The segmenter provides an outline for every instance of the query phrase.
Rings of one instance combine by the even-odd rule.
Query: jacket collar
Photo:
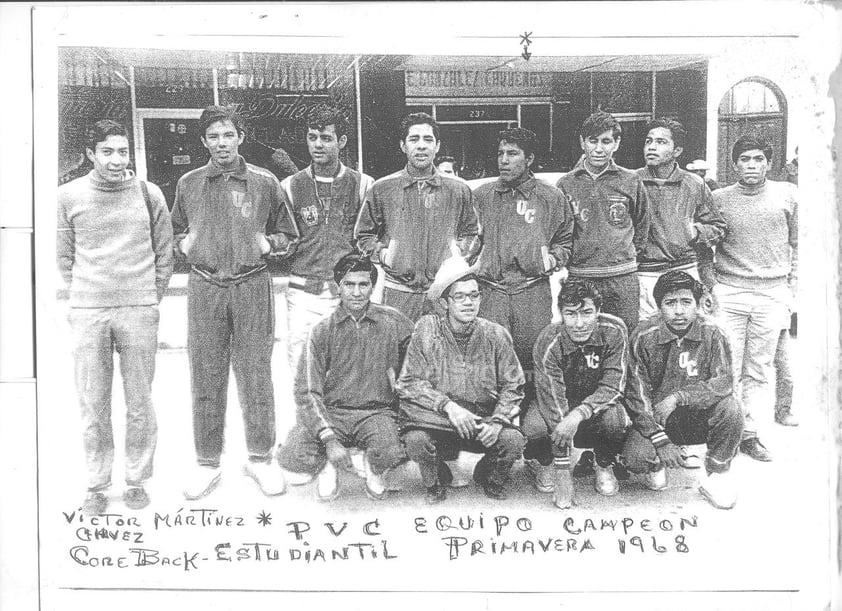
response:
[[[537,184],[533,173],[530,170],[520,182],[514,185],[504,183],[498,177],[494,187],[495,191],[499,193],[505,193],[511,191],[516,192],[526,199],[530,198]]]
[[[588,175],[592,175],[587,169],[584,164],[585,157],[582,155],[574,167],[571,172],[575,175],[579,175],[583,173]],[[612,158],[605,169],[599,176],[609,173],[619,173],[619,168]]]
[[[645,183],[664,185],[662,184],[678,184],[682,182],[684,171],[680,169],[680,168],[676,162],[674,162],[673,167],[668,177],[664,179],[657,177],[651,169],[647,165],[637,171]]]
[[[376,304],[369,302],[365,312],[361,318],[356,323],[366,319],[376,324],[382,320],[382,315]],[[335,323],[339,324],[349,319],[354,320],[349,310],[348,310],[340,303],[336,308],[332,316],[333,316]]]
[[[247,175],[247,167],[245,159],[240,155],[238,155],[238,167],[231,175],[241,180],[245,180]],[[209,160],[206,166],[207,175],[210,178],[216,177],[221,175],[226,172],[218,165],[214,164],[212,160]]]
[[[659,316],[657,336],[657,343],[662,344],[666,344],[680,339],[700,342],[702,338],[701,333],[701,327],[698,316],[683,337],[681,338],[670,330],[663,318]]]
[[[441,175],[433,165],[433,171],[432,175],[424,177],[414,177],[410,175],[406,167],[400,172],[400,181],[401,187],[405,189],[419,182],[425,182],[430,185],[436,187],[441,187]]]
[[[337,179],[341,178],[344,174],[346,170],[346,165],[345,167],[340,160],[338,169],[336,173],[332,178]],[[317,178],[315,174],[312,162],[305,170],[308,174],[311,179],[316,180]]]

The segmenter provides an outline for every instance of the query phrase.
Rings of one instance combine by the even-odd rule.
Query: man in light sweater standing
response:
[[[150,503],[143,485],[151,476],[158,431],[151,395],[157,347],[158,307],[172,273],[172,232],[170,216],[163,194],[157,186],[139,180],[127,167],[130,161],[127,129],[114,121],[102,120],[93,125],[85,151],[94,168],[91,172],[58,188],[57,261],[63,280],[69,288],[69,319],[72,333],[76,384],[84,425],[84,442],[88,475],[88,493],[82,508],[87,515],[106,512],[114,453],[114,437],[111,419],[111,396],[114,350],[118,351],[127,411],[125,461],[127,487],[122,498],[129,509],[141,509]]]
[[[732,149],[732,158],[740,178],[737,184],[713,192],[714,204],[721,212],[729,230],[717,249],[715,269],[717,283],[713,290],[722,317],[730,332],[736,373],[741,385],[746,419],[740,450],[756,460],[771,461],[772,455],[758,439],[757,419],[765,401],[771,404],[768,394],[769,373],[780,331],[789,313],[796,289],[798,232],[796,191],[792,184],[767,180],[766,175],[771,163],[772,149],[765,141],[744,135],[737,140]]]

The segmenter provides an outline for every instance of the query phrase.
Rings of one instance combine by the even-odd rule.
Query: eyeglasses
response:
[[[472,302],[477,302],[481,297],[481,293],[477,291],[469,293],[453,293],[448,296],[456,303],[464,303],[469,297]]]

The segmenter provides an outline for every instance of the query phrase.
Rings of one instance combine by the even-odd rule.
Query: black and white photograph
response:
[[[0,509],[0,609],[227,609],[278,604],[343,609],[441,608],[817,610],[839,608],[839,292],[842,6],[837,2],[677,1],[611,2],[136,3],[0,5],[0,55],[8,65],[0,188],[0,428],[4,489]]]

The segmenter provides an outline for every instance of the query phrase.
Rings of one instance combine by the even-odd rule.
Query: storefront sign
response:
[[[527,96],[550,95],[552,86],[552,73],[503,70],[473,70],[456,69],[452,70],[405,70],[405,88],[407,97],[437,96],[442,97],[494,96]]]

